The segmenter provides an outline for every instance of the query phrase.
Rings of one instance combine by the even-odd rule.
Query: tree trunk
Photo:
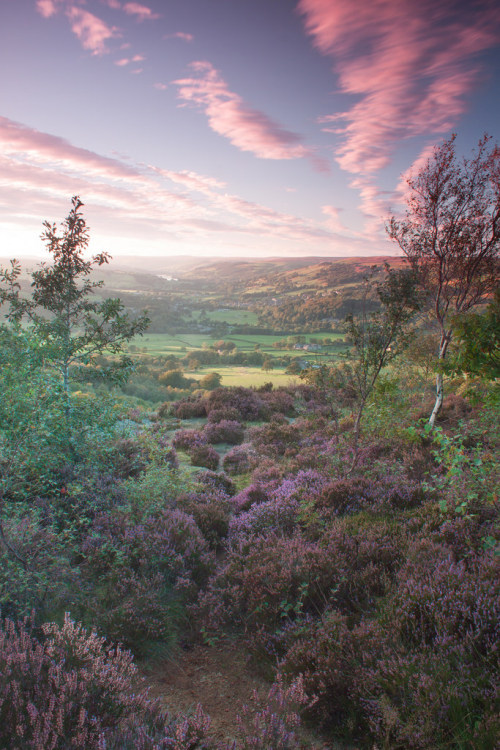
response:
[[[444,393],[444,383],[442,370],[440,368],[436,377],[436,400],[431,414],[429,419],[429,423],[433,428],[434,426],[436,418],[440,411],[443,403]],[[438,367],[441,368],[441,365],[445,357],[448,346],[452,335],[451,330],[447,331],[443,330],[441,338],[438,361]]]
[[[443,384],[443,376],[441,372],[439,372],[436,377],[436,400],[431,414],[429,420],[429,424],[433,427],[435,423],[436,418],[440,411],[442,406],[444,393]]]

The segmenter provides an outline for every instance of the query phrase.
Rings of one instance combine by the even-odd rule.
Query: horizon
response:
[[[423,165],[435,146],[457,131],[457,152],[468,156],[485,131],[499,141],[500,103],[495,89],[500,59],[500,8],[488,0],[469,3],[452,0],[423,0],[418,6],[396,0],[367,4],[361,0],[244,0],[231,4],[218,0],[171,0],[167,8],[161,0],[4,0],[0,8],[0,59],[5,75],[0,83],[3,106],[0,116],[0,245],[4,256],[45,258],[39,237],[44,220],[58,224],[69,214],[71,197],[79,194],[90,233],[90,254],[105,250],[113,257],[229,259],[399,257],[400,249],[387,238],[384,227],[390,215],[403,210],[405,192],[404,176]]]

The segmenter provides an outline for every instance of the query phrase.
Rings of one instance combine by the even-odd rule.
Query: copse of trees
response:
[[[487,298],[497,286],[499,277],[500,221],[500,150],[486,134],[479,142],[473,158],[460,160],[456,153],[455,134],[446,141],[436,148],[422,169],[407,180],[409,191],[405,218],[401,220],[391,217],[388,234],[400,247],[419,278],[422,287],[428,295],[428,301],[439,330],[438,360],[443,364],[453,335],[453,317],[465,314]],[[429,421],[432,427],[443,404],[443,372],[441,366],[437,374],[435,403]]]

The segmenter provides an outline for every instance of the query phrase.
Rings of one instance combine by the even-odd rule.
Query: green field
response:
[[[256,367],[234,366],[236,367],[219,367],[205,368],[195,373],[190,373],[189,376],[198,380],[206,374],[215,371],[219,372],[222,376],[222,386],[228,386],[258,387],[267,383],[272,382],[275,387],[293,385],[300,383],[300,378],[287,374],[282,370],[277,369],[266,372],[260,368]]]
[[[258,316],[253,312],[249,310],[243,309],[224,308],[219,310],[211,311],[207,311],[207,317],[214,322],[225,322],[230,325],[258,325]]]
[[[147,333],[142,337],[137,337],[132,340],[131,344],[151,355],[172,355],[181,356],[190,351],[203,348],[204,344],[210,346],[221,337],[215,338],[208,334],[188,333],[176,336],[166,333]],[[273,343],[281,340],[286,337],[279,335],[253,334],[244,335],[234,334],[227,334],[223,340],[234,342],[239,351],[248,352],[253,351],[258,343],[262,352],[267,352],[276,356],[317,356],[317,352],[306,352],[302,350],[278,350],[273,347]],[[335,339],[343,338],[341,334],[331,333],[328,338]],[[331,354],[329,348],[325,347],[319,354]],[[311,337],[307,336],[307,341]]]

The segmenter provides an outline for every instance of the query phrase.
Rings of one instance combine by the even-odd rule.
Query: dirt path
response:
[[[159,698],[170,713],[184,713],[193,711],[199,703],[211,718],[213,735],[221,743],[236,736],[236,715],[241,712],[242,706],[246,705],[257,711],[263,708],[270,684],[257,675],[248,667],[244,653],[234,645],[225,644],[209,647],[197,645],[173,658],[161,660],[150,666],[144,674],[147,683],[150,687],[152,697]],[[334,747],[306,736],[304,747],[313,750],[338,750]],[[255,700],[254,691],[258,691],[259,697]]]

